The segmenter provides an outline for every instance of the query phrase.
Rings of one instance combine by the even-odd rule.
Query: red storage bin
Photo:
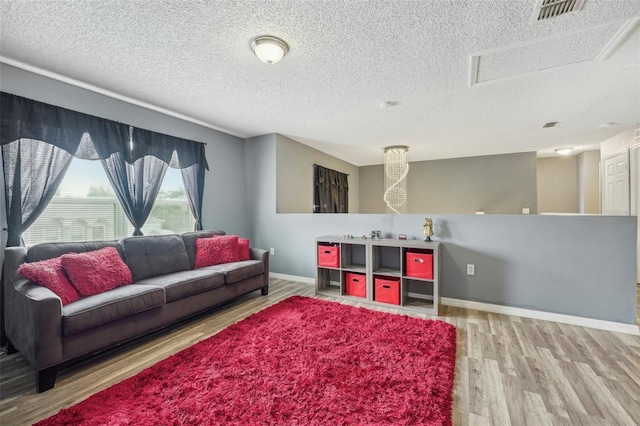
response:
[[[340,251],[338,245],[318,245],[318,266],[320,266],[336,268],[340,267]]]
[[[346,273],[346,294],[352,296],[366,298],[366,276],[363,274],[350,273]]]
[[[399,278],[387,277],[376,277],[374,280],[375,287],[374,294],[374,300],[378,302],[389,303],[389,304],[400,305],[400,282]]]
[[[433,254],[407,251],[406,254],[406,276],[411,277],[427,279],[433,279]]]

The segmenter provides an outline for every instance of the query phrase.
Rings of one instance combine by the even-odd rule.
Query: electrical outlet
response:
[[[467,275],[475,275],[475,265],[473,264],[467,264]]]
[[[270,255],[273,256],[275,255],[275,250],[274,248],[270,248]]]
[[[530,214],[530,208],[523,208],[522,210],[522,214],[528,214],[526,215]]]

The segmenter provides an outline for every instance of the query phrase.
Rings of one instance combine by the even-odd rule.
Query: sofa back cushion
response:
[[[124,259],[132,274],[134,283],[146,278],[168,274],[174,272],[192,269],[183,240],[180,235],[172,234],[170,235],[144,236],[138,236],[125,238],[120,241],[123,249]]]
[[[201,230],[203,231],[188,232],[182,234],[182,238],[184,242],[189,259],[191,269],[195,269],[196,245],[196,238],[206,238],[210,237],[214,235],[225,235],[225,232],[221,230]]]
[[[116,247],[120,252],[120,247],[117,241],[89,241],[87,242],[50,242],[37,244],[32,246],[28,249],[26,258],[27,262],[34,262],[57,257],[69,253],[80,253],[98,250],[105,247]]]
[[[70,253],[61,256],[61,263],[72,284],[81,296],[85,297],[102,293],[120,286],[132,283],[132,275],[127,265],[123,262],[117,249],[113,247],[106,247],[99,250],[81,253]]]

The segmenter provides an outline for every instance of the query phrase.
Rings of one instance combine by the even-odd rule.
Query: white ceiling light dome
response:
[[[283,40],[274,36],[264,35],[255,37],[251,42],[251,47],[258,58],[263,62],[270,65],[278,62],[288,53],[289,49],[288,44]]]
[[[573,150],[575,148],[571,147],[565,147],[563,148],[559,148],[555,149],[555,151],[558,155],[562,155],[566,156],[570,154]]]

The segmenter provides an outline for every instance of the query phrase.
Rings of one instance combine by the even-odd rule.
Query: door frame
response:
[[[630,181],[630,211],[631,215],[640,216],[640,143],[632,145],[629,149],[629,163],[630,171],[629,169]]]

